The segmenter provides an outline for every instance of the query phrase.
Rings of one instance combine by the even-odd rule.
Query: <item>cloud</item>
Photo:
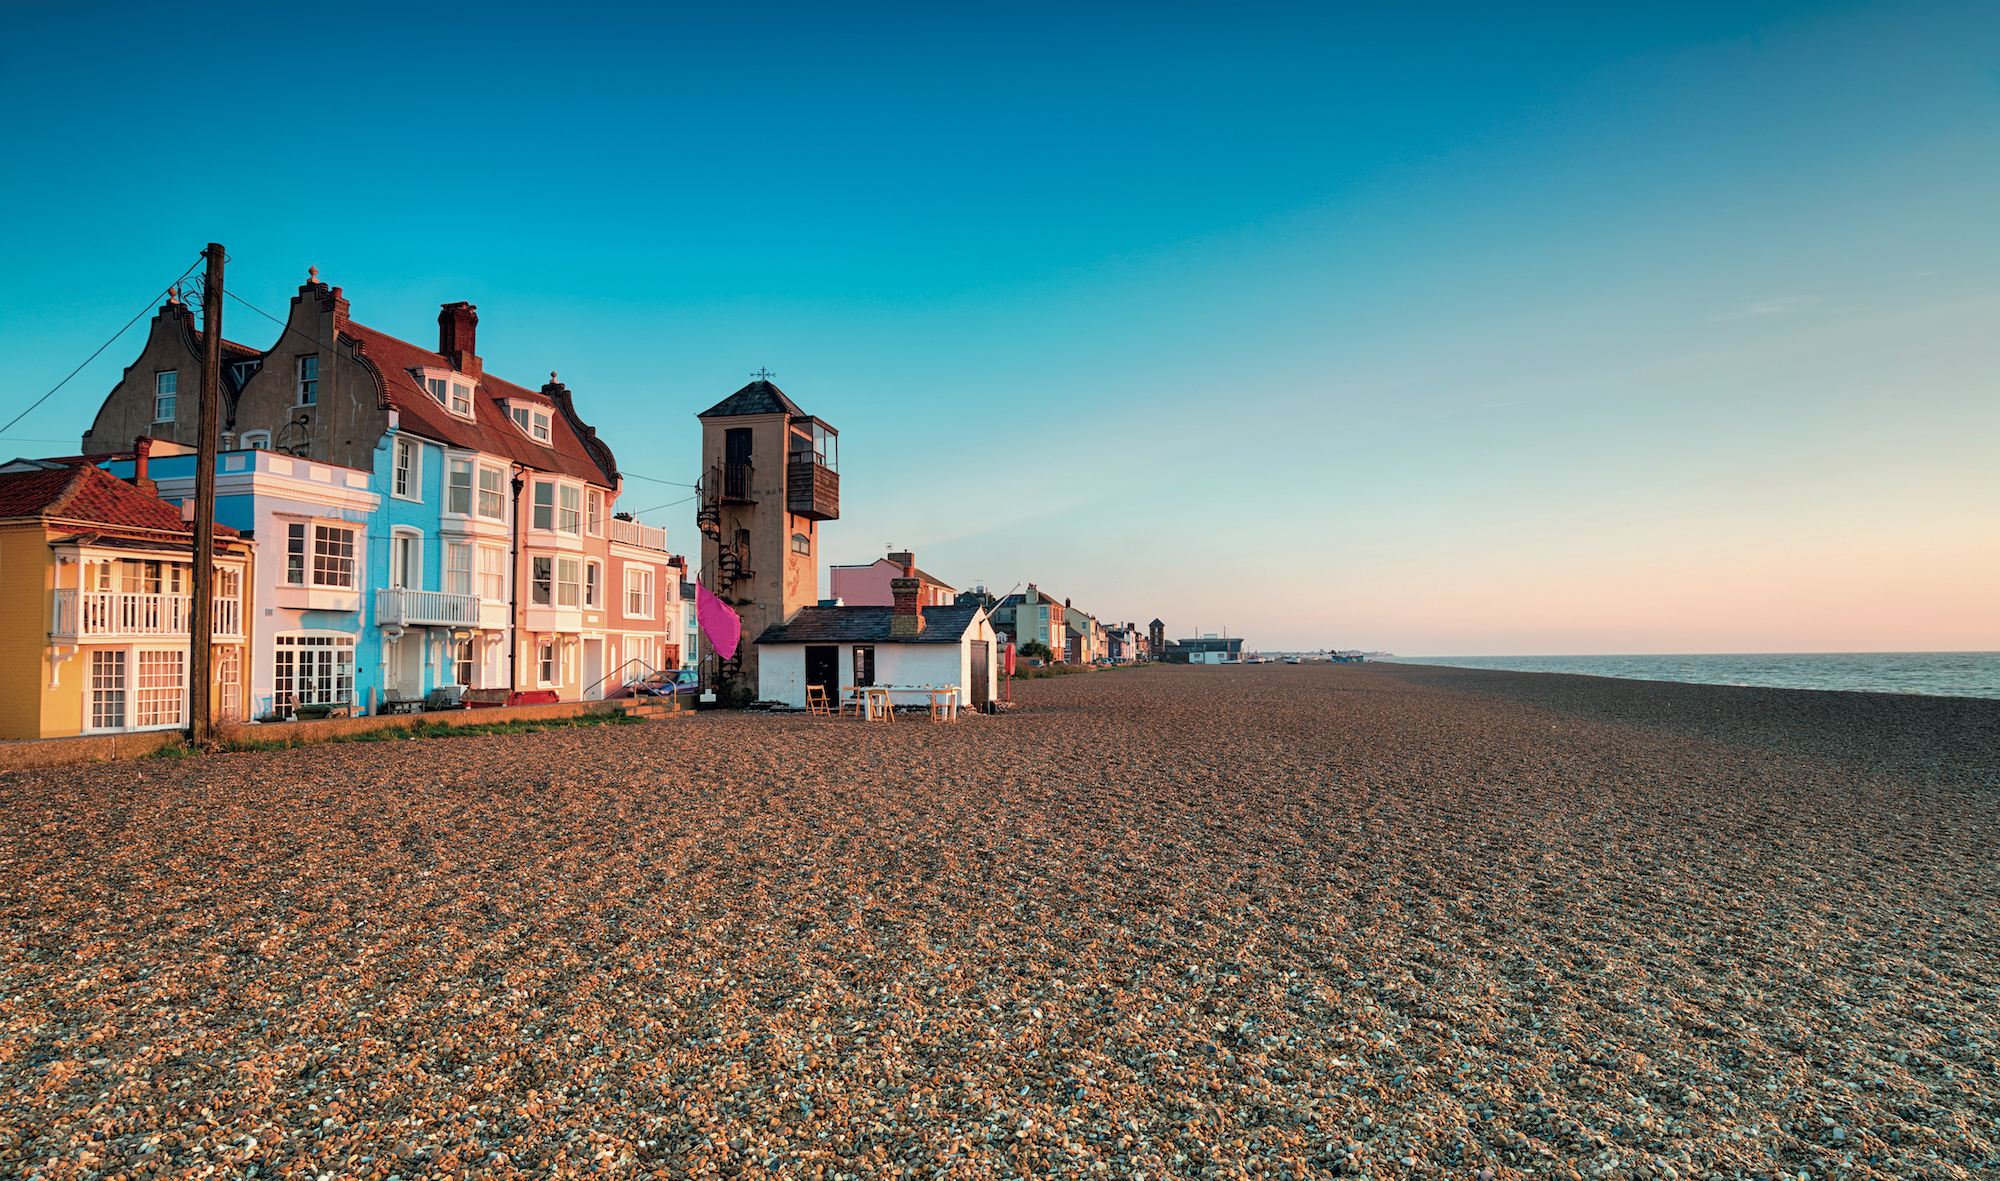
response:
[[[1742,320],[1792,312],[1806,305],[1819,301],[1823,297],[1813,296],[1791,296],[1757,301],[1743,309],[1710,317],[1714,321],[1725,321]]]

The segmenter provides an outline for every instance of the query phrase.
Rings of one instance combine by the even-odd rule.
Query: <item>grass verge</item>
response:
[[[406,739],[513,735],[592,727],[645,724],[645,720],[620,714],[593,714],[545,721],[528,720],[483,724],[452,725],[440,722],[421,722],[408,726],[387,726],[362,732],[318,738],[289,738],[242,740],[219,743],[206,752],[183,742],[163,746],[148,756],[154,758],[179,758],[204,753],[225,753],[274,751],[303,746],[335,743],[401,741]]]

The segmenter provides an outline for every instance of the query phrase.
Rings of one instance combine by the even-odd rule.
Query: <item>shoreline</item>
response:
[[[1674,684],[1701,684],[1727,687],[1787,689],[1812,692],[1850,692],[1902,696],[1935,697],[2000,701],[2000,685],[1979,685],[1974,693],[1899,689],[1894,687],[1797,684],[1762,684],[1741,680],[1724,680],[1654,675],[1662,670],[1634,663],[1629,672],[1596,669],[1544,667],[1500,668],[1474,664],[1452,664],[1453,660],[1502,660],[1512,662],[1612,662],[1623,661],[1669,663],[1679,661],[1773,661],[1891,657],[1940,658],[1954,657],[1981,658],[1993,666],[1993,674],[2000,677],[2000,652],[1969,651],[1910,653],[1861,653],[1627,654],[1600,656],[1458,657],[1383,657],[1370,663],[1401,664],[1410,667],[1444,667],[1478,671],[1510,672],[1597,677],[1610,680],[1638,680]],[[1872,670],[1877,677],[1884,675],[1881,669]],[[1766,670],[1754,670],[1766,676],[1773,676]],[[1749,670],[1737,669],[1739,675]]]
[[[1492,695],[1556,713],[1694,737],[1702,737],[1839,761],[1871,769],[1946,776],[1985,785],[2000,785],[2000,700],[1976,697],[1710,684],[1568,673],[1478,669],[1461,666],[1370,663],[1359,667],[1412,684],[1446,691]]]

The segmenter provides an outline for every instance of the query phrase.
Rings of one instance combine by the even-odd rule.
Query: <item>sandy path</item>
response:
[[[0,780],[0,1170],[67,1176],[564,1174],[950,1176],[1778,1176],[1995,1176],[1995,795],[1974,757],[1915,759],[1923,725],[1870,760],[1828,737],[1824,710],[1787,706],[1734,737],[1617,721],[1616,693],[1440,689],[1443,670],[1267,665],[1243,670],[1149,669],[1016,685],[1022,713],[943,726],[724,715],[640,727],[359,745],[16,775]],[[1992,727],[2000,703],[1943,728]]]

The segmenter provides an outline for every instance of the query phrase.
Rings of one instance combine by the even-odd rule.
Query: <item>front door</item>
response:
[[[820,686],[825,690],[828,701],[837,700],[839,685],[839,648],[835,646],[807,646],[805,652],[806,686]]]
[[[972,646],[970,659],[971,665],[971,704],[975,711],[984,712],[990,700],[991,669],[991,643],[984,641],[975,641]]]
[[[396,696],[408,699],[421,698],[424,693],[424,651],[429,633],[420,629],[410,629],[391,646],[394,652],[392,690]]]
[[[599,700],[604,695],[601,681],[604,676],[603,663],[604,640],[600,638],[584,638],[583,643],[583,666],[582,679],[585,689],[585,700]]]

